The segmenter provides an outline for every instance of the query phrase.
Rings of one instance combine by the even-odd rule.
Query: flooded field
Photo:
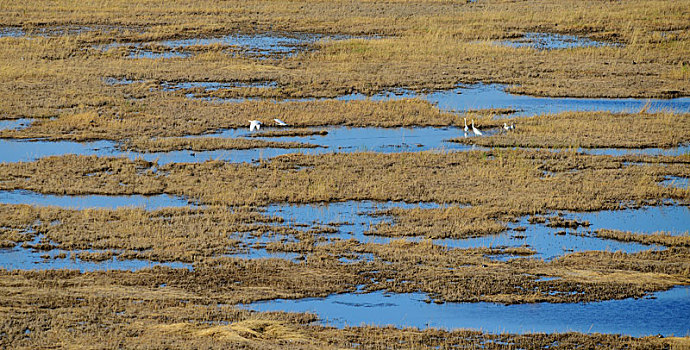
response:
[[[690,346],[690,171],[690,84],[686,0],[676,2],[547,0],[539,5],[517,1],[263,1],[183,2],[148,1],[145,5],[119,0],[95,4],[64,1],[27,0],[0,5],[0,296],[0,348],[89,347],[124,348],[369,349],[569,349],[573,348],[682,349]]]
[[[448,329],[466,328],[495,333],[535,333],[568,332],[629,334],[635,336],[661,335],[666,336],[686,336],[690,331],[690,290],[686,287],[678,287],[668,291],[656,293],[653,297],[579,304],[551,304],[545,303],[521,305],[504,305],[488,303],[446,303],[441,305],[425,302],[429,299],[421,293],[401,294],[372,293],[360,294],[338,294],[327,297],[299,300],[281,300],[255,303],[245,306],[254,310],[263,311],[282,310],[296,312],[313,312],[319,315],[321,324],[342,327],[368,325],[423,328],[432,327]]]
[[[511,94],[506,91],[507,86],[496,84],[479,84],[475,86],[461,87],[451,91],[433,92],[424,97],[430,101],[437,104],[441,109],[459,111],[472,109],[507,108],[517,110],[516,115],[523,116],[562,112],[567,111],[600,111],[623,112],[636,112],[647,106],[650,111],[664,111],[668,110],[687,114],[690,110],[690,98],[681,98],[664,100],[660,99],[599,99],[577,98],[548,98]]]
[[[599,111],[622,112],[635,112],[645,109],[650,112],[671,111],[678,113],[690,113],[690,98],[685,97],[669,99],[637,99],[633,98],[619,99],[607,99],[538,97],[508,93],[509,86],[498,84],[477,84],[475,85],[463,85],[451,90],[445,90],[425,92],[417,92],[406,89],[399,89],[370,96],[358,93],[339,96],[334,99],[345,101],[365,100],[380,101],[419,98],[430,102],[445,111],[462,112],[486,109],[496,109],[515,110],[510,116],[528,116],[569,111]],[[256,98],[203,98],[212,101],[226,103],[237,103],[249,100],[256,100]],[[275,102],[301,102],[316,101],[316,98],[285,98]]]
[[[106,51],[123,47],[127,48],[129,52],[127,57],[136,59],[141,58],[153,59],[162,58],[186,58],[194,55],[193,47],[216,46],[223,47],[226,53],[232,56],[237,55],[261,59],[270,58],[286,58],[306,50],[317,41],[326,40],[340,40],[354,38],[346,35],[328,35],[305,33],[269,33],[247,34],[236,33],[220,37],[198,38],[169,40],[147,43],[115,43],[98,46],[99,50]]]
[[[252,162],[289,154],[316,154],[366,152],[395,153],[403,152],[438,151],[447,152],[477,150],[488,150],[489,148],[450,142],[451,139],[462,137],[470,138],[479,136],[464,132],[460,127],[367,128],[347,127],[317,127],[308,129],[314,131],[317,135],[299,136],[286,136],[260,137],[265,141],[288,142],[301,142],[321,146],[316,148],[271,148],[261,147],[246,149],[233,149],[202,151],[182,150],[162,152],[147,152],[123,150],[117,142],[103,140],[86,142],[0,139],[0,162],[24,162],[46,157],[72,154],[125,157],[132,159],[142,159],[162,164],[189,162],[203,162],[209,160],[222,160],[230,162]],[[613,148],[593,149],[578,148],[574,151],[590,154],[619,156],[639,154],[676,156],[690,153],[690,144],[674,148],[622,149]],[[215,133],[198,136],[188,136],[192,138],[207,138],[216,137],[232,139],[244,139],[263,135],[260,133],[252,133],[245,129],[229,129]],[[500,132],[498,128],[483,130],[483,136],[491,136]],[[268,132],[272,129],[263,128]]]
[[[15,130],[28,127],[34,120],[35,119],[27,118],[21,118],[17,119],[0,120],[0,130],[11,130],[11,129]]]
[[[0,38],[7,37],[20,37],[25,35],[24,31],[20,28],[12,27],[3,27],[1,28],[0,29]]]
[[[137,260],[127,259],[119,260],[115,257],[99,262],[83,260],[78,257],[81,252],[77,251],[62,251],[57,249],[46,251],[39,251],[28,248],[24,248],[18,246],[13,248],[0,248],[0,268],[8,270],[58,270],[62,269],[73,270],[78,270],[82,272],[118,270],[123,271],[135,271],[156,266],[165,266],[173,268],[180,268],[191,269],[192,265],[181,263],[166,263],[154,262],[146,260]]]
[[[285,142],[297,141],[311,143],[324,147],[320,148],[288,149],[278,148],[260,148],[240,150],[188,151],[153,152],[149,153],[121,150],[115,142],[109,141],[76,142],[68,141],[20,140],[0,139],[0,162],[11,162],[30,161],[44,157],[71,154],[110,156],[123,156],[132,159],[143,159],[164,164],[182,162],[202,162],[216,159],[234,162],[250,162],[286,154],[298,153],[303,154],[318,154],[339,152],[361,152],[370,151],[388,153],[433,150],[462,150],[478,148],[444,141],[462,135],[462,128],[362,128],[328,127],[326,128],[314,128],[315,131],[326,130],[326,135],[299,137],[274,137],[261,139]],[[218,133],[192,137],[202,137],[243,138],[254,135],[245,129],[230,129]]]
[[[545,224],[531,223],[529,218],[521,218],[518,222],[510,223],[508,230],[502,233],[483,237],[462,239],[434,239],[434,243],[444,247],[461,249],[476,248],[527,247],[537,252],[533,257],[549,260],[574,252],[597,251],[622,251],[628,253],[634,253],[651,249],[664,249],[656,245],[646,245],[593,237],[587,233],[602,229],[610,229],[642,233],[651,233],[663,231],[672,235],[686,235],[690,229],[690,208],[681,206],[665,206],[646,208],[595,212],[591,213],[562,213],[563,218],[587,223],[588,227],[572,229],[550,227]],[[383,222],[394,224],[395,217],[380,214],[391,208],[417,209],[434,209],[448,207],[432,203],[407,203],[362,201],[307,205],[274,205],[266,208],[266,215],[283,217],[284,224],[303,231],[312,230],[324,225],[336,228],[336,231],[323,234],[327,241],[354,239],[363,243],[387,244],[398,238],[379,236],[371,233],[372,227]],[[497,255],[490,258],[504,260],[517,257],[510,255]],[[406,238],[418,242],[422,238]]]
[[[163,194],[159,195],[147,196],[136,195],[124,196],[89,195],[77,196],[44,194],[23,190],[16,190],[14,191],[0,191],[0,203],[9,204],[25,204],[45,206],[55,206],[72,209],[102,208],[139,207],[149,210],[154,210],[167,207],[185,207],[193,205],[184,199]]]

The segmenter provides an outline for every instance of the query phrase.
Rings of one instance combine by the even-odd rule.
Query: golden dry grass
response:
[[[646,234],[627,232],[616,230],[600,229],[595,232],[596,237],[611,239],[627,242],[636,242],[646,244],[657,244],[669,247],[686,247],[690,246],[690,236],[687,231],[681,235],[674,235],[662,232],[658,232],[650,234]]]
[[[220,104],[172,96],[164,97],[149,97],[143,101],[133,101],[127,105],[127,110],[102,107],[102,114],[91,112],[76,114],[65,114],[56,119],[36,122],[28,128],[21,130],[8,130],[0,132],[3,137],[14,138],[39,138],[79,140],[108,139],[113,140],[132,139],[144,136],[151,137],[178,137],[192,134],[197,135],[225,128],[244,128],[248,126],[247,120],[259,119],[265,122],[277,117],[295,127],[339,125],[348,126],[370,126],[387,127],[410,126],[446,126],[461,123],[462,119],[450,113],[442,112],[428,102],[414,99],[410,100],[381,102],[365,101],[353,101],[349,102],[329,100],[322,101],[277,103],[269,101],[251,101],[234,104]]]
[[[551,115],[545,115],[508,120],[484,121],[484,125],[498,127],[505,123],[516,123],[516,129],[491,136],[478,138],[461,138],[453,139],[454,142],[474,144],[489,147],[523,147],[546,148],[669,148],[690,142],[690,114],[658,113],[623,113],[619,114],[604,112],[570,112]]]
[[[498,150],[489,151],[380,154],[372,153],[331,154],[315,156],[295,154],[282,156],[256,164],[231,164],[219,161],[185,164],[169,164],[156,168],[154,163],[116,158],[100,158],[93,156],[75,156],[47,157],[34,162],[0,164],[0,190],[26,189],[44,193],[69,194],[152,194],[165,193],[183,196],[209,204],[258,205],[280,202],[303,203],[360,200],[451,203],[483,206],[493,213],[503,213],[511,217],[551,210],[587,211],[618,208],[630,204],[659,204],[664,199],[673,199],[685,204],[688,199],[688,190],[660,186],[658,182],[665,176],[688,171],[683,165],[625,165],[626,157],[593,156],[566,152],[555,153],[544,151]],[[505,195],[509,188],[511,196]]]
[[[535,253],[527,248],[446,249],[427,241],[372,244],[336,240],[324,244],[325,228],[299,233],[291,227],[267,228],[278,220],[260,215],[253,206],[279,202],[302,203],[361,200],[450,203],[452,208],[389,211],[394,224],[371,226],[370,233],[392,236],[469,237],[500,232],[508,219],[555,210],[597,210],[658,203],[671,199],[681,204],[690,203],[690,191],[658,186],[664,176],[690,176],[688,155],[673,157],[632,156],[616,157],[495,149],[489,152],[396,154],[289,155],[252,165],[213,162],[159,166],[148,161],[76,156],[52,157],[26,163],[0,164],[0,190],[25,189],[54,194],[176,194],[215,205],[196,209],[73,210],[0,205],[0,245],[68,249],[84,260],[145,258],[150,260],[194,262],[194,270],[159,268],[134,272],[0,271],[0,347],[24,348],[59,347],[222,348],[404,348],[468,346],[532,348],[585,346],[660,348],[684,345],[688,340],[576,334],[492,335],[476,332],[357,327],[340,330],[307,325],[314,316],[277,313],[257,314],[221,305],[269,299],[321,296],[358,289],[426,293],[435,301],[487,301],[505,303],[593,301],[636,297],[690,282],[687,244],[674,238],[615,233],[619,239],[667,244],[668,250],[636,253],[588,252],[567,255],[550,262],[526,258],[497,263],[486,255]],[[50,1],[0,2],[0,26],[19,26],[33,38],[0,37],[0,118],[47,118],[22,131],[2,131],[2,137],[84,140],[132,140],[139,149],[214,149],[267,144],[252,140],[183,141],[182,136],[245,126],[248,119],[280,118],[295,126],[458,126],[463,120],[422,100],[273,102],[261,100],[230,104],[188,99],[186,93],[215,97],[325,98],[357,92],[368,94],[404,87],[415,91],[452,88],[459,83],[508,83],[510,91],[546,96],[626,97],[672,97],[690,95],[688,1],[635,0],[620,2],[549,0],[540,2],[490,1],[234,1]],[[565,113],[520,120],[516,133],[471,140],[499,146],[556,147],[672,147],[688,141],[687,115],[655,114]],[[377,40],[322,41],[295,57],[242,57],[235,48],[218,45],[189,47],[189,58],[129,59],[133,45],[105,50],[92,46],[114,42],[139,43],[156,52],[169,52],[155,41],[271,31],[383,35]],[[498,45],[492,41],[517,37],[526,32],[557,32],[616,42],[623,45],[544,51]],[[257,236],[279,233],[296,239],[265,244],[268,251],[300,252],[300,262],[273,259],[249,260],[221,257],[237,248],[231,230]],[[276,87],[164,91],[165,82],[276,82]],[[41,28],[95,26],[96,30],[49,37],[39,36]],[[478,111],[483,128],[503,123],[489,119],[488,111]],[[132,84],[108,85],[107,77],[142,80]],[[372,260],[339,261],[371,253]],[[47,237],[34,245],[27,243],[39,233]],[[604,126],[597,130],[587,130],[594,122]],[[560,277],[540,282],[539,276]]]
[[[160,81],[278,81],[280,89],[239,90],[231,94],[272,94],[276,96],[330,96],[357,91],[369,94],[394,87],[418,89],[450,88],[459,82],[496,82],[515,84],[510,90],[550,96],[646,96],[669,97],[688,94],[688,72],[687,0],[676,2],[641,0],[621,2],[586,2],[570,0],[549,0],[535,7],[528,3],[495,1],[472,4],[436,1],[412,1],[381,4],[375,1],[352,2],[278,1],[209,3],[202,1],[191,3],[152,1],[140,6],[121,1],[108,2],[107,6],[59,1],[47,4],[43,1],[4,4],[0,22],[6,26],[22,26],[26,31],[55,26],[96,26],[97,30],[48,38],[37,36],[31,39],[7,37],[0,40],[2,68],[0,90],[5,97],[0,105],[0,113],[5,117],[41,117],[80,112],[98,113],[101,109],[113,109],[122,116],[131,112],[129,98],[145,97],[148,108],[164,107],[166,93],[148,90]],[[103,52],[91,46],[98,43],[123,42],[149,42],[165,39],[218,36],[235,32],[265,32],[270,31],[324,32],[354,34],[378,33],[390,36],[375,40],[326,41],[317,44],[317,51],[282,60],[272,59],[261,61],[226,55],[217,46],[195,47],[193,57],[166,59],[130,59],[119,49]],[[509,38],[531,31],[568,33],[621,42],[624,47],[599,47],[544,51],[495,45],[490,40]],[[102,78],[115,76],[153,81],[145,88],[107,86]],[[174,113],[156,116],[169,120],[175,119]]]
[[[232,348],[261,349],[295,348],[299,349],[378,348],[414,349],[430,347],[475,346],[480,344],[487,349],[503,349],[505,343],[515,347],[536,348],[554,347],[566,349],[575,346],[594,346],[612,348],[635,347],[657,349],[683,345],[687,338],[633,337],[614,335],[570,333],[556,334],[492,334],[466,330],[447,331],[434,329],[397,329],[390,327],[348,327],[344,329],[307,325],[315,318],[311,315],[278,313],[255,313],[217,304],[220,299],[170,287],[156,287],[158,270],[149,270],[136,273],[97,273],[86,275],[70,272],[29,272],[11,273],[1,270],[0,291],[4,297],[0,309],[3,313],[0,328],[4,336],[0,340],[0,345],[20,349],[56,347],[85,348],[101,347],[154,348],[200,348],[217,349]]]

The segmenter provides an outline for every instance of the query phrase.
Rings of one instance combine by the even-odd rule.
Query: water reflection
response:
[[[615,300],[589,303],[559,304],[542,303],[532,304],[506,305],[485,302],[475,303],[425,303],[426,296],[422,293],[388,294],[381,292],[362,294],[353,293],[332,295],[325,298],[313,298],[294,300],[278,300],[257,302],[244,306],[250,309],[260,311],[312,312],[318,314],[323,324],[339,327],[366,325],[427,328],[431,327],[448,329],[467,328],[493,333],[569,332],[626,334],[631,336],[664,335],[687,336],[690,332],[690,287],[676,287],[668,291],[655,293],[653,298]]]
[[[120,195],[116,196],[104,195],[64,195],[42,194],[25,190],[15,190],[11,191],[0,191],[0,203],[9,204],[25,204],[43,206],[55,206],[72,209],[102,208],[113,209],[124,207],[139,207],[149,210],[154,210],[167,207],[186,207],[192,205],[186,200],[182,198],[163,194],[147,196],[139,195]]]

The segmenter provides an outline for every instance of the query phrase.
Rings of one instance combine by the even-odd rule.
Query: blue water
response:
[[[615,210],[584,213],[571,213],[564,215],[567,218],[574,218],[580,221],[584,220],[589,221],[591,225],[589,229],[593,230],[602,229],[613,229],[638,233],[653,233],[658,231],[662,231],[675,235],[685,234],[690,231],[690,208],[679,205],[671,205],[667,206],[645,207],[637,209]]]
[[[208,91],[212,91],[220,89],[243,88],[273,88],[278,86],[277,82],[273,81],[249,82],[229,82],[207,81],[198,81],[176,82],[168,82],[166,81],[161,83],[162,90],[167,91],[174,91],[182,89],[186,89],[201,88]]]
[[[445,111],[460,112],[482,109],[513,109],[518,111],[508,116],[529,116],[558,113],[569,111],[589,111],[638,112],[647,106],[646,111],[653,112],[671,111],[677,113],[690,113],[690,97],[685,97],[669,99],[607,98],[567,98],[539,97],[524,95],[517,95],[506,92],[508,86],[499,84],[479,84],[460,86],[454,89],[420,93],[405,89],[383,92],[371,96],[355,93],[339,96],[334,99],[347,101],[368,99],[374,101],[396,100],[411,98],[418,98],[429,101]],[[207,100],[223,103],[237,103],[250,100],[260,100],[251,98],[231,98],[227,99],[203,98]],[[293,99],[287,98],[275,102],[301,102],[321,100],[328,100],[328,98],[301,98]]]
[[[662,181],[661,184],[665,186],[679,188],[684,189],[688,189],[690,182],[690,178],[684,177],[668,176],[666,180]]]
[[[22,118],[18,119],[14,119],[0,120],[0,131],[3,130],[17,130],[25,128],[29,126],[35,119],[31,118]]]
[[[485,302],[475,303],[425,303],[427,296],[421,293],[389,294],[378,292],[363,294],[337,294],[324,298],[313,298],[293,300],[278,300],[257,302],[243,306],[252,310],[266,311],[313,312],[321,318],[321,323],[337,327],[369,325],[425,328],[429,327],[449,329],[467,328],[493,333],[569,332],[625,334],[635,336],[658,335],[690,336],[690,287],[676,287],[668,291],[654,293],[655,298],[617,300],[589,303],[553,304],[548,303],[505,305]]]
[[[166,266],[174,268],[183,268],[191,270],[193,265],[176,262],[169,262],[163,263],[144,260],[120,260],[116,257],[100,262],[85,261],[77,258],[71,260],[69,251],[54,250],[48,251],[38,251],[22,248],[20,245],[10,249],[0,248],[0,269],[13,270],[50,270],[61,269],[80,270],[81,272],[94,271],[117,270],[126,270],[133,271],[156,266]],[[64,258],[55,258],[55,256],[64,252],[68,256]],[[47,254],[51,258],[45,259],[40,256]],[[71,253],[77,255],[79,250]]]
[[[193,204],[181,198],[164,194],[148,196],[136,195],[121,195],[117,196],[97,195],[63,195],[41,194],[35,192],[24,190],[14,190],[12,191],[0,191],[0,203],[9,204],[25,204],[43,206],[56,206],[73,209],[102,208],[106,208],[113,209],[123,207],[140,207],[149,210],[154,210],[167,207],[185,207]]]
[[[338,229],[338,233],[328,233],[324,235],[332,239],[336,238],[344,240],[355,239],[363,243],[371,242],[384,244],[393,240],[388,237],[365,235],[366,231],[370,230],[371,226],[383,222],[391,222],[390,216],[376,215],[377,212],[393,208],[403,208],[407,209],[418,208],[427,209],[440,207],[437,203],[378,202],[372,201],[348,201],[323,204],[276,204],[265,207],[265,215],[281,217],[285,221],[280,225],[286,225],[303,230],[307,230],[315,226],[336,225]]]
[[[596,98],[563,98],[539,97],[511,94],[505,91],[508,86],[497,84],[476,84],[451,90],[434,92],[420,97],[438,105],[442,110],[463,111],[474,109],[505,108],[512,108],[519,111],[515,116],[526,116],[555,113],[570,111],[600,111],[623,112],[638,112],[649,103],[648,112],[669,111],[680,113],[690,113],[690,98],[686,97],[671,99],[649,99],[621,98],[614,99]]]
[[[690,226],[690,213],[687,207],[679,206],[665,206],[623,210],[594,212],[590,213],[563,213],[564,218],[590,222],[590,227],[577,230],[548,227],[542,224],[530,224],[526,216],[514,223],[508,223],[509,230],[499,234],[465,239],[433,239],[434,244],[452,248],[476,248],[527,247],[536,251],[535,258],[550,260],[572,252],[595,251],[618,251],[633,253],[652,249],[659,250],[664,248],[656,245],[648,245],[597,238],[590,235],[589,231],[603,228],[644,233],[663,231],[673,234],[685,234]],[[349,201],[326,204],[312,204],[302,205],[280,204],[271,205],[265,208],[265,215],[281,217],[285,221],[279,225],[285,225],[304,231],[321,226],[337,227],[338,232],[322,234],[328,241],[355,239],[363,243],[386,244],[401,237],[395,238],[366,234],[373,226],[382,222],[394,223],[394,217],[381,215],[377,212],[392,208],[412,208],[431,209],[443,207],[433,203],[375,202],[371,201]],[[514,257],[507,255],[491,256],[492,259],[503,260]],[[407,237],[411,241],[420,241],[423,237]],[[526,231],[513,231],[517,227],[524,227]]]
[[[164,53],[157,53],[146,49],[143,43],[115,43],[97,46],[100,50],[105,51],[115,47],[130,46],[136,48],[130,53],[129,58],[158,58],[187,57],[192,54],[184,49],[191,46],[214,45],[226,45],[238,50],[242,55],[261,58],[263,54],[281,57],[289,57],[306,49],[305,45],[309,45],[321,40],[337,40],[350,39],[355,37],[340,35],[328,35],[305,33],[296,34],[290,33],[265,33],[248,35],[242,34],[232,34],[221,37],[168,40],[156,42],[156,44],[168,47],[172,50]]]
[[[1,27],[0,30],[0,38],[7,37],[22,37],[26,34],[25,33],[22,28],[18,27]]]
[[[676,156],[690,154],[690,145],[685,144],[677,147],[665,149],[661,148],[628,149],[612,148],[588,149],[578,148],[578,152],[595,155],[609,155],[614,156],[629,155],[633,155],[637,154],[642,155],[653,155]]]
[[[327,148],[286,149],[274,148],[261,148],[245,150],[181,151],[146,153],[120,150],[115,142],[109,141],[80,142],[68,141],[39,141],[8,139],[0,139],[0,162],[12,162],[31,161],[48,156],[73,154],[107,156],[122,156],[132,159],[140,158],[150,161],[157,161],[160,165],[175,162],[203,162],[209,160],[222,160],[232,162],[251,162],[280,155],[297,153],[308,154],[318,154],[338,152],[358,152],[367,151],[388,153],[433,150],[463,150],[480,149],[479,147],[447,142],[443,140],[463,136],[463,130],[454,127],[442,128],[362,128],[331,127],[327,128],[315,128],[315,130],[328,130],[330,134],[323,136],[262,138],[273,141],[296,141],[326,146]],[[244,137],[249,135],[248,129],[231,129],[219,133],[193,137]],[[487,130],[486,135],[490,135],[493,131]]]

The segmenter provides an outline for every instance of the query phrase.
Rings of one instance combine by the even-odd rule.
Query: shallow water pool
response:
[[[193,205],[183,198],[163,194],[150,196],[136,195],[122,195],[118,196],[98,195],[64,195],[42,194],[25,190],[14,190],[12,191],[0,191],[0,203],[9,204],[25,204],[43,206],[57,206],[72,209],[103,208],[113,209],[123,207],[140,207],[149,210],[154,210],[167,207],[185,207]]]
[[[506,305],[485,302],[475,303],[451,303],[437,304],[424,302],[427,298],[423,293],[389,294],[381,292],[362,294],[351,293],[337,294],[322,298],[265,301],[244,305],[248,309],[264,311],[312,312],[320,316],[322,324],[338,327],[369,325],[426,328],[430,327],[449,329],[467,328],[493,333],[569,332],[624,334],[634,336],[643,336],[660,334],[666,336],[685,336],[690,334],[690,287],[676,287],[668,291],[655,293],[653,298],[615,300],[589,303],[561,304],[546,303]]]

